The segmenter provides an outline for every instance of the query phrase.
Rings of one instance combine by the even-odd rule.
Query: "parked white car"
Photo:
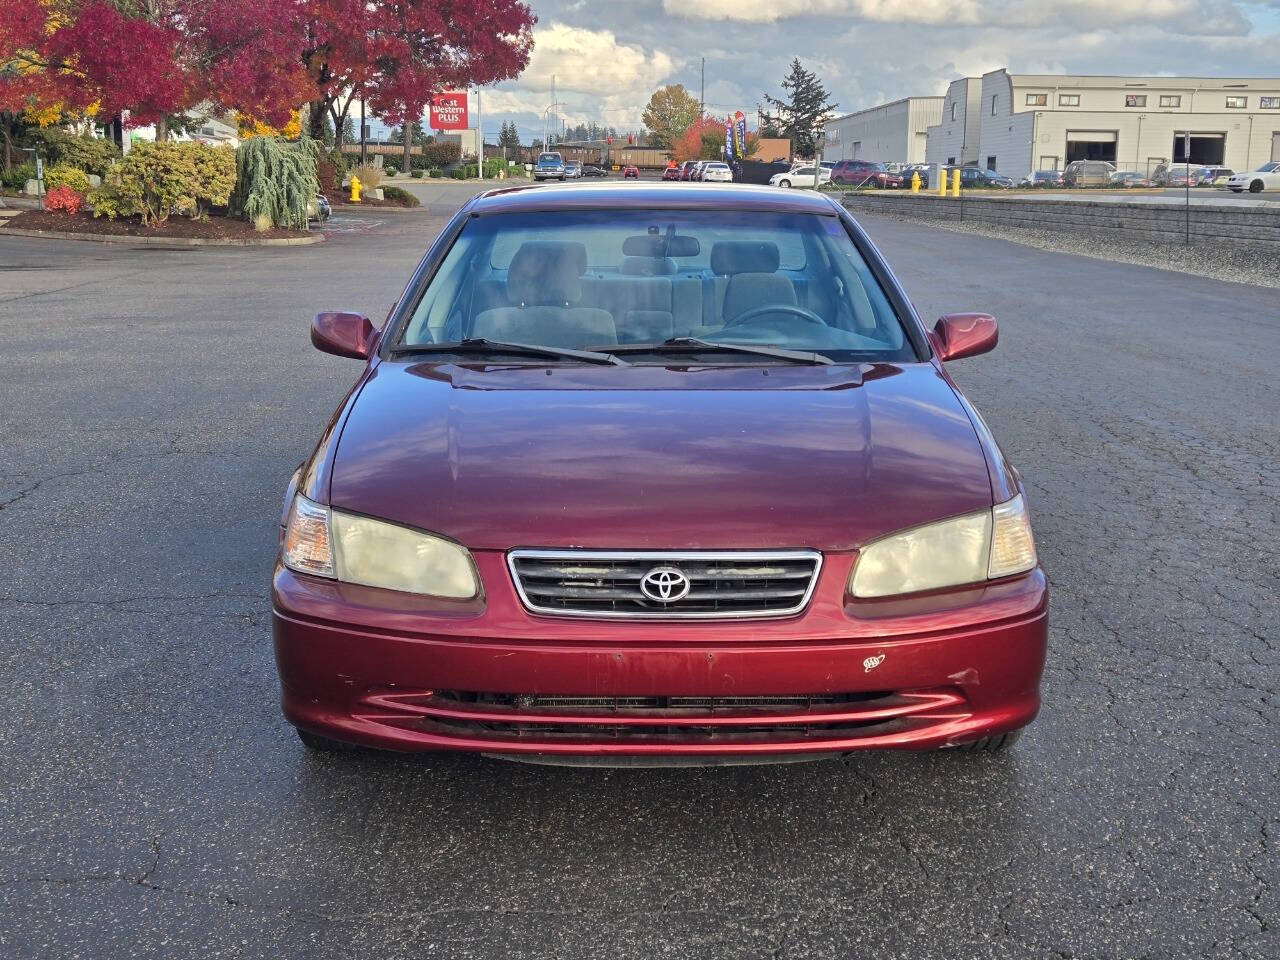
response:
[[[1227,187],[1232,191],[1238,193],[1247,190],[1251,193],[1258,193],[1267,190],[1280,190],[1280,161],[1273,161],[1262,165],[1257,170],[1233,174],[1227,181]]]
[[[733,174],[731,169],[726,162],[710,162],[703,168],[701,176],[702,181],[707,182],[733,182]]]
[[[814,184],[814,167],[810,165],[794,167],[789,171],[777,174],[770,178],[770,185],[787,188],[794,187],[805,187],[812,188]],[[831,178],[831,170],[822,166],[819,183],[828,183]]]

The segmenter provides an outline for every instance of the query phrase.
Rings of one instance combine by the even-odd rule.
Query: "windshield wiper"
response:
[[[610,353],[594,350],[588,351],[495,340],[479,337],[471,337],[452,343],[437,343],[396,347],[392,351],[392,356],[423,355],[437,353],[454,353],[461,354],[474,353],[507,354],[577,360],[582,362],[615,365],[630,365],[626,361]]]
[[[797,363],[817,365],[828,365],[834,363],[831,359],[817,352],[799,351],[769,346],[732,343],[711,342],[691,337],[674,337],[659,343],[629,343],[607,348],[616,353],[653,353],[657,354],[672,353],[720,352],[757,355]]]

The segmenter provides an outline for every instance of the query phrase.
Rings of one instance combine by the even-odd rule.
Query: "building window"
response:
[[[1125,95],[1125,108],[1145,108],[1147,104],[1147,95],[1131,95]]]
[[[1047,94],[1040,93],[1042,94],[1026,94],[1026,105],[1031,106],[1047,106]]]
[[[956,157],[948,157],[946,163],[947,166],[954,166],[956,161]]]
[[[1260,108],[1265,110],[1270,109],[1280,110],[1280,97],[1261,97],[1259,103]]]
[[[996,155],[989,155],[986,159],[986,168],[992,171],[996,170]]]
[[[955,122],[957,110],[957,103],[953,101],[950,106],[950,119]]]
[[[1180,107],[1181,98],[1180,95],[1161,95],[1159,102],[1160,107],[1165,108],[1176,108]]]
[[[1080,95],[1076,94],[1060,94],[1058,100],[1059,106],[1079,106],[1080,102]]]
[[[1247,109],[1247,97],[1241,96],[1227,96],[1225,106],[1229,109]]]
[[[998,96],[994,94],[991,98],[990,112],[991,116],[996,116],[997,108],[997,104]]]

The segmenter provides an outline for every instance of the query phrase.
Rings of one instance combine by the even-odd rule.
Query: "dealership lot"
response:
[[[1277,630],[1280,614],[1278,504],[1280,303],[1274,290],[1059,254],[892,220],[864,220],[926,318],[961,309],[989,309],[1003,324],[999,349],[951,368],[1024,474],[1054,602],[1043,714],[1011,755],[858,755],[841,762],[758,768],[610,771],[528,767],[469,757],[306,756],[278,712],[270,645],[268,584],[284,485],[359,369],[309,348],[306,323],[315,310],[353,308],[381,320],[428,242],[471,187],[414,183],[426,204],[305,248],[174,250],[0,237],[0,605],[8,641],[0,647],[0,954],[18,957],[585,957],[1264,957],[1277,955]]]

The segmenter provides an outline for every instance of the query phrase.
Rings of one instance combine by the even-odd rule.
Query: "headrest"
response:
[[[619,271],[624,275],[653,277],[674,275],[677,270],[674,260],[667,258],[660,258],[636,256],[623,257]]]
[[[780,263],[780,257],[777,244],[766,241],[722,241],[714,244],[711,251],[710,264],[713,273],[717,275],[731,275],[745,273],[773,273],[777,271]]]
[[[510,303],[524,305],[577,303],[582,295],[581,279],[586,270],[587,256],[584,243],[545,241],[528,241],[520,246],[511,260],[507,275],[507,295]]]
[[[726,288],[722,314],[724,320],[729,321],[755,307],[780,304],[797,305],[797,300],[793,284],[786,276],[773,273],[745,273],[732,276]]]

